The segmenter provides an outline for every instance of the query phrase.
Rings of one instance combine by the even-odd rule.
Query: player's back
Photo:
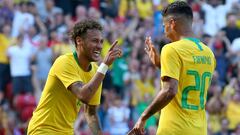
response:
[[[178,80],[178,93],[174,98],[161,112],[159,127],[157,134],[172,135],[207,135],[207,124],[205,111],[205,107],[207,92],[209,86],[211,82],[212,75],[214,71],[215,65],[215,59],[212,50],[195,38],[186,38],[181,40],[167,45],[163,48],[161,56],[162,76],[168,76],[169,72],[171,77],[171,71],[173,74],[174,78]],[[168,65],[167,62],[172,63],[167,68],[164,64]],[[170,56],[163,55],[170,52]],[[166,69],[168,72],[162,71]]]

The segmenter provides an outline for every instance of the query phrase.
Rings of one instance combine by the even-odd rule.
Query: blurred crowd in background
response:
[[[140,115],[152,100],[156,94],[160,89],[160,70],[154,67],[144,51],[144,42],[146,36],[151,36],[155,46],[160,53],[162,46],[170,42],[165,36],[164,38],[161,10],[175,0],[54,0],[0,0],[0,105],[0,135],[22,135],[26,133],[26,128],[40,97],[50,68],[55,59],[60,55],[74,51],[74,46],[69,37],[69,33],[76,22],[89,18],[99,21],[104,27],[104,39],[102,54],[102,58],[106,55],[113,41],[117,39],[123,50],[123,56],[114,62],[106,76],[103,85],[101,104],[98,111],[102,127],[106,135],[125,135],[133,126]],[[240,0],[187,0],[193,10],[194,17],[193,22],[193,31],[199,39],[212,49],[215,55],[217,63],[215,72],[212,79],[212,83],[209,89],[206,106],[208,121],[208,135],[240,135]],[[75,125],[75,135],[91,135],[81,109]],[[159,113],[149,118],[146,124],[146,134],[151,135],[155,135],[158,123]]]

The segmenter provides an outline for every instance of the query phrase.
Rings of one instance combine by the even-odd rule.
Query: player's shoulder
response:
[[[167,44],[163,46],[162,51],[173,51],[177,49],[177,45],[179,44],[179,41],[174,41],[176,42],[172,42]]]
[[[179,47],[179,45],[184,44],[185,44],[185,41],[183,40],[179,40],[177,41],[176,41],[169,43],[164,46],[164,48],[175,48],[175,49]]]

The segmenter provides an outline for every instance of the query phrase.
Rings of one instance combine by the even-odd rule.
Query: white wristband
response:
[[[108,69],[108,67],[105,63],[101,63],[97,70],[97,72],[99,72],[105,75]]]

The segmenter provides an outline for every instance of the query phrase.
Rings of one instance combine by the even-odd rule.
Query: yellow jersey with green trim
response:
[[[78,64],[74,57],[74,53],[68,53],[57,58],[50,70],[47,80],[38,105],[36,109],[33,113],[33,115],[29,123],[28,130],[28,135],[73,135],[74,133],[73,127],[79,111],[82,104],[77,98],[71,91],[67,89],[72,83],[77,82],[88,83],[93,76],[94,76],[97,71],[98,67],[96,63],[91,63],[91,70],[88,72],[83,71]],[[89,104],[92,105],[99,105],[100,103],[101,89],[102,91],[102,83],[91,100]]]
[[[216,61],[213,53],[210,48],[205,45],[199,40],[195,38],[185,38],[178,41],[168,44],[164,46],[161,52],[161,78],[166,76],[178,80],[178,91],[175,97],[171,100],[169,104],[162,109],[161,112],[157,134],[158,135],[207,135],[207,124],[205,108],[207,93],[208,88],[211,82],[212,75],[215,69]]]

